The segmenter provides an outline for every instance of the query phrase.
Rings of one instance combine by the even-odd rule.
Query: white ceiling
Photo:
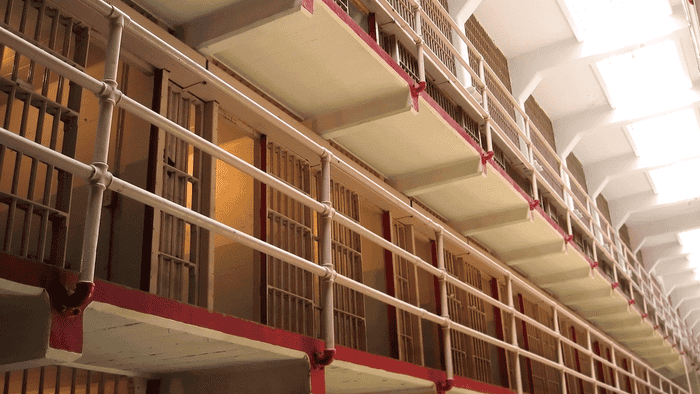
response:
[[[590,184],[608,178],[601,191],[610,203],[614,218],[623,218],[624,222],[612,224],[627,224],[633,239],[632,249],[640,248],[645,256],[663,257],[656,271],[675,302],[687,296],[687,282],[696,283],[689,289],[697,289],[695,302],[684,302],[680,311],[682,317],[700,305],[700,283],[686,275],[682,283],[676,283],[678,276],[667,275],[688,266],[683,252],[676,230],[700,226],[700,202],[685,200],[672,204],[661,204],[643,164],[637,164],[634,170],[612,167],[618,162],[634,160],[636,156],[624,127],[637,121],[684,108],[698,108],[697,88],[699,77],[697,61],[681,0],[662,0],[656,4],[671,10],[671,15],[664,16],[652,15],[652,19],[640,29],[636,28],[631,17],[616,18],[611,25],[589,27],[584,33],[571,16],[577,13],[566,5],[579,1],[578,10],[599,3],[614,7],[620,4],[641,4],[627,0],[592,1],[587,0],[533,0],[515,2],[504,0],[484,0],[474,14],[510,60],[514,90],[535,81],[534,96],[553,121],[558,139],[558,149],[562,154],[571,149],[587,170],[589,192],[599,184]],[[667,88],[669,78],[684,74],[692,81],[693,90],[653,94],[640,104],[633,104],[631,99],[617,100],[615,110],[609,102],[607,88],[600,77],[596,64],[614,56],[628,56],[633,51],[665,42],[675,43],[683,66],[668,76],[646,75],[634,88],[641,87],[638,97],[655,88]],[[608,39],[601,41],[586,38],[597,29],[608,30]],[[635,32],[622,40],[622,32]],[[663,138],[663,130],[659,130],[659,138]],[[677,265],[661,267],[664,263]],[[684,181],[698,182],[697,178]],[[695,332],[700,334],[700,323]],[[514,91],[516,98],[522,92]]]

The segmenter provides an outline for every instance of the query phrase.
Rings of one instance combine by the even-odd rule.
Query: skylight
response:
[[[692,87],[692,83],[681,61],[681,56],[676,44],[672,39],[656,44],[643,47],[637,50],[609,58],[595,64],[605,87],[608,98],[612,107],[616,108],[622,103],[627,106],[651,107],[669,95],[673,95],[686,90]]]
[[[700,269],[700,256],[694,253],[700,253],[700,230],[691,230],[684,232],[678,233],[679,240],[683,247],[683,251],[687,250],[692,253],[689,259],[690,265]]]
[[[672,11],[668,0],[565,0],[568,8],[576,26],[582,34],[584,41],[597,41],[603,43],[612,39],[619,45],[622,41],[639,40],[654,34],[659,34],[656,30],[665,28],[660,22],[664,16],[671,15]]]
[[[647,157],[659,163],[670,163],[676,160],[698,155],[697,147],[700,146],[700,130],[696,113],[694,109],[688,109],[641,121],[626,127],[635,147],[635,152],[638,156]],[[684,141],[680,145],[678,141]]]
[[[674,164],[670,166],[655,170],[650,171],[649,174],[659,195],[660,203],[670,203],[691,198],[700,196],[700,182],[696,182],[700,169],[700,159],[693,159]]]

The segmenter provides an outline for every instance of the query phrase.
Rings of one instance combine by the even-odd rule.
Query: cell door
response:
[[[335,284],[334,289],[334,316],[335,338],[337,344],[361,350],[366,350],[366,324],[364,295],[347,287]],[[363,282],[362,248],[361,235],[333,221],[332,238],[332,252],[334,268],[338,273],[361,283]],[[357,193],[336,180],[331,179],[331,203],[336,211],[358,222],[360,221],[359,197]],[[317,189],[320,194],[320,184],[317,180]]]
[[[392,356],[401,360],[420,365],[424,363],[423,354],[422,331],[420,318],[405,311],[389,307],[389,329],[393,331],[390,336]],[[386,251],[385,257],[388,294],[413,305],[420,306],[418,290],[417,269],[411,262]],[[392,218],[390,212],[385,212],[384,217],[384,227],[385,237],[396,245],[409,252],[415,253],[415,248],[413,226],[404,224]]]
[[[263,263],[261,276],[263,292],[261,305],[262,323],[315,338],[320,337],[320,311],[318,289],[318,280],[309,272],[273,257],[262,254]],[[270,187],[265,187],[264,191],[265,223],[262,234],[268,243],[311,261],[318,261],[318,244],[316,236],[316,219],[309,208]],[[309,195],[312,190],[312,178],[308,161],[280,145],[267,141],[264,137],[260,140],[263,144],[261,166],[270,174],[282,180]]]
[[[37,159],[0,145],[0,251],[25,258],[66,268],[65,259],[69,216],[72,196],[72,175]],[[75,83],[0,43],[0,127],[70,157],[75,157],[82,89]],[[0,18],[4,27],[34,42],[38,46],[54,54],[78,69],[85,70],[90,30],[80,21],[60,11],[46,0],[5,0],[0,3]]]
[[[149,281],[148,289],[153,293],[179,301],[204,306],[211,307],[210,248],[209,232],[184,220],[153,208],[147,215],[146,221],[153,227],[150,252],[150,272],[144,276]],[[191,145],[162,130],[154,129],[152,134],[148,189],[168,200],[197,212],[211,216],[212,182],[212,159]],[[155,103],[161,114],[194,134],[211,141],[214,133],[211,120],[216,114],[215,104],[204,102],[168,79],[168,71],[159,70],[155,76],[156,94]]]
[[[488,383],[492,383],[490,347],[488,343],[455,330],[451,330],[452,353],[455,374]],[[447,287],[449,313],[452,320],[467,327],[486,333],[487,327],[485,304],[482,300],[448,282]],[[467,263],[461,258],[446,250],[444,256],[446,270],[454,276],[478,289],[482,290],[482,278],[481,271]]]

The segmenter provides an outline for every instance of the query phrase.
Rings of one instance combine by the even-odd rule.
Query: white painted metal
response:
[[[185,218],[198,225],[234,238],[243,244],[272,255],[324,278],[334,278],[340,284],[442,326],[452,327],[457,330],[558,369],[578,378],[595,383],[595,379],[567,368],[556,362],[551,361],[517,347],[517,339],[511,344],[497,340],[487,335],[460,325],[422,309],[398,300],[369,287],[337,274],[329,267],[322,267],[246,235],[202,215],[195,213],[111,176],[105,169],[100,173],[97,166],[91,166],[108,188],[147,204],[156,206],[174,215]],[[307,138],[292,126],[275,117],[213,75],[172,48],[139,26],[133,25],[132,32],[155,44],[158,49],[178,58],[191,67],[194,72],[218,85],[235,97],[245,101],[271,119],[292,135],[324,157],[330,156],[327,150]],[[512,304],[512,287],[514,283],[552,306],[554,310],[585,327],[590,327],[571,313],[551,301],[548,296],[521,280],[512,276],[494,260],[475,249],[461,238],[448,231],[444,232],[452,242],[473,253],[493,268],[508,276],[509,306],[504,308],[512,314],[514,325],[516,317],[536,325],[540,324],[515,311]],[[209,142],[187,137],[188,131],[163,120],[160,116],[140,107],[124,95],[119,102],[127,109],[131,110],[160,125],[165,129],[183,139],[190,138],[193,144],[219,157],[238,165],[237,161],[217,151]],[[441,225],[420,213],[367,177],[353,170],[351,166],[336,157],[332,157],[333,164],[346,171],[381,195],[414,215],[417,219],[437,231],[444,231]],[[471,293],[477,293],[468,286],[445,274],[443,270],[434,268],[416,256],[407,253],[406,258],[435,276],[449,281]],[[320,213],[331,214],[326,205],[300,197],[292,191],[287,191],[291,196],[309,205]],[[83,173],[85,168],[65,157],[50,157],[51,164],[60,165],[67,162]],[[336,215],[341,223],[359,232],[368,231],[341,215]],[[92,4],[106,16],[114,14],[113,8],[98,0]],[[268,182],[265,174],[254,168],[246,168],[252,176],[261,181]],[[76,81],[80,71],[66,68],[62,71]],[[22,141],[20,150],[39,149],[29,141]],[[102,88],[94,80],[85,77],[85,85]],[[402,253],[391,246],[376,242],[394,252]],[[617,388],[598,383],[602,387],[619,392]],[[11,33],[1,30],[4,37],[12,37]],[[618,348],[619,352],[633,357],[623,349]],[[634,377],[638,382],[649,385],[641,379]],[[564,341],[558,333],[552,332],[556,337]],[[662,376],[658,377],[677,387]],[[541,329],[550,329],[541,325]],[[591,349],[582,349],[589,353]],[[517,387],[521,393],[523,387]]]

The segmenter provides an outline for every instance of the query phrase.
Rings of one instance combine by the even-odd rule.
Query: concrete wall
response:
[[[260,321],[260,309],[259,290],[260,284],[257,252],[251,249],[220,235],[214,235],[214,310],[253,321]],[[218,221],[251,235],[255,235],[255,198],[260,195],[255,191],[255,183],[253,178],[225,164],[218,162],[216,168],[215,217]],[[249,163],[254,164],[256,142],[246,133],[240,130],[233,124],[219,117],[218,145],[226,151],[235,155]]]

